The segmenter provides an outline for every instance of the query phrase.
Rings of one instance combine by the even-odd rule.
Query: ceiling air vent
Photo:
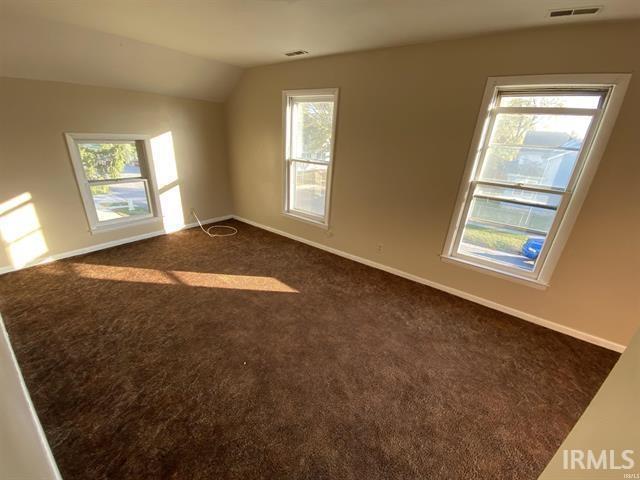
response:
[[[296,50],[298,51],[293,51],[285,53],[285,55],[291,57],[295,56],[304,55],[308,54],[310,52],[303,50]]]
[[[553,18],[557,17],[561,17],[583,15],[593,15],[598,13],[601,11],[601,7],[579,7],[581,8],[563,9],[551,10],[549,13],[549,17]]]

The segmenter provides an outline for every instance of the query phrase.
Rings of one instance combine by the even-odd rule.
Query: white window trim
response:
[[[561,74],[559,75],[543,75],[488,78],[467,161],[441,257],[443,261],[453,263],[495,276],[538,288],[546,288],[550,283],[550,279],[576,220],[607,144],[632,74]],[[488,129],[489,111],[498,93],[498,89],[524,89],[537,87],[611,88],[600,118],[594,117],[594,121],[599,121],[590,138],[585,139],[586,154],[580,166],[575,165],[582,170],[573,175],[572,182],[566,190],[572,189],[567,202],[558,211],[559,221],[549,235],[550,240],[541,253],[541,266],[537,272],[519,271],[474,258],[470,260],[456,255],[454,251],[457,245],[457,239],[464,227],[462,223],[466,214],[467,196],[470,191],[470,183],[474,180],[478,153]]]
[[[78,187],[82,199],[89,230],[92,234],[156,222],[162,218],[161,206],[159,197],[150,141],[151,135],[135,134],[76,133],[64,133]],[[131,141],[142,142],[144,146],[141,161],[141,168],[145,175],[142,179],[134,178],[130,181],[143,181],[147,186],[147,197],[150,210],[150,214],[146,215],[99,222],[90,190],[90,185],[83,168],[77,142],[84,142],[93,140],[98,142],[115,141]],[[110,180],[103,183],[115,183]]]
[[[317,89],[286,90],[282,92],[282,103],[283,113],[282,117],[283,127],[283,152],[284,164],[283,187],[283,208],[281,214],[325,229],[329,229],[331,197],[333,178],[333,169],[335,153],[337,116],[338,116],[339,88],[324,88]],[[295,210],[289,208],[290,168],[289,169],[290,162],[295,161],[307,163],[314,163],[303,160],[295,159],[290,157],[291,148],[289,144],[291,139],[291,135],[288,129],[289,125],[288,118],[290,114],[290,98],[298,96],[327,96],[332,95],[334,104],[332,123],[332,137],[330,161],[328,164],[326,193],[325,196],[325,215],[322,217]]]

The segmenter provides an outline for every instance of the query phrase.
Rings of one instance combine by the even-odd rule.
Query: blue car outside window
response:
[[[541,251],[542,247],[544,243],[544,238],[529,238],[524,244],[522,248],[522,254],[528,258],[535,260],[539,255]]]

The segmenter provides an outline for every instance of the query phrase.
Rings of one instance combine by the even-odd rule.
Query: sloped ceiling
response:
[[[163,47],[80,27],[29,17],[9,15],[3,16],[0,22],[0,76],[64,82],[117,88],[211,101],[223,101],[230,92],[241,74],[241,68],[221,62],[192,55]]]

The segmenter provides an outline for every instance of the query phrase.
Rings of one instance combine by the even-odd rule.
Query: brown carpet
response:
[[[194,229],[0,276],[0,306],[29,390],[64,479],[435,479],[536,479],[618,358],[617,354],[437,291],[238,222],[240,233],[234,237],[211,239]]]

